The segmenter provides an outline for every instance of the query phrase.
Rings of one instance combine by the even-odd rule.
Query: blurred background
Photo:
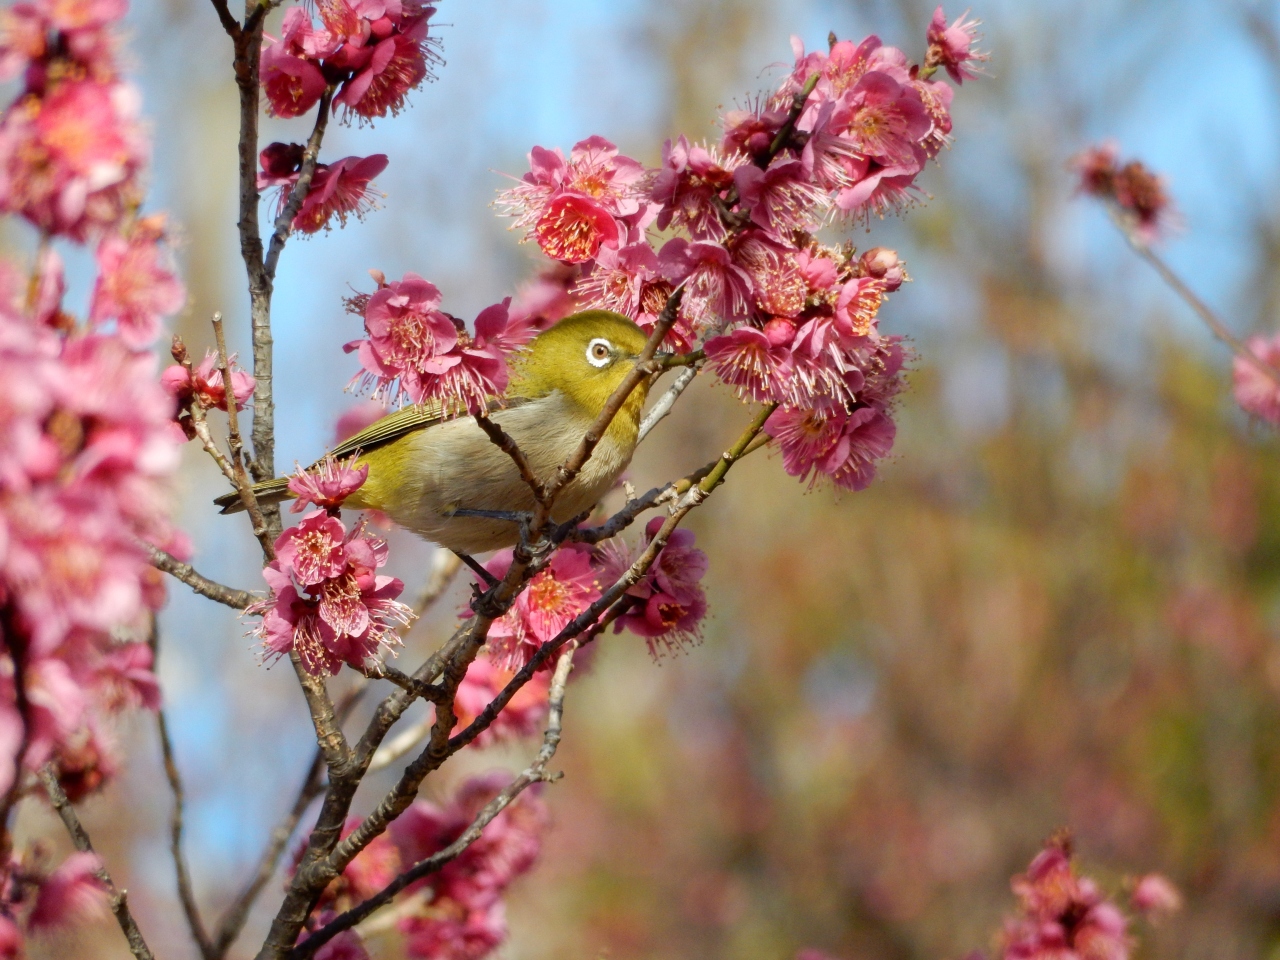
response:
[[[1243,0],[978,0],[991,76],[957,91],[954,146],[922,178],[931,201],[852,240],[897,247],[914,279],[882,311],[882,329],[909,335],[917,354],[893,460],[864,494],[808,493],[767,456],[753,457],[691,522],[712,562],[705,643],[657,665],[631,636],[610,637],[568,699],[562,782],[546,790],[554,821],[541,865],[513,891],[511,960],[637,958],[779,960],[808,945],[849,960],[946,960],[985,947],[1011,903],[1008,884],[1053,830],[1070,825],[1085,866],[1118,891],[1128,875],[1161,869],[1181,885],[1189,905],[1142,946],[1147,958],[1280,957],[1280,464],[1275,437],[1233,408],[1227,354],[1125,248],[1099,208],[1073,197],[1066,159],[1088,142],[1111,137],[1169,177],[1183,227],[1165,246],[1170,261],[1238,332],[1273,331],[1280,320],[1280,9]],[[916,0],[446,0],[436,18],[447,64],[401,116],[365,129],[333,128],[321,159],[386,152],[383,208],[346,229],[289,244],[276,291],[280,468],[311,460],[330,440],[355,364],[340,348],[361,331],[339,302],[374,269],[420,272],[442,288],[447,309],[464,317],[512,292],[537,263],[487,206],[533,144],[565,148],[595,132],[652,165],[666,136],[715,137],[717,113],[778,82],[795,33],[810,47],[874,32],[919,58],[932,5]],[[310,762],[310,727],[291,670],[263,668],[233,614],[172,585],[160,669],[188,792],[189,855],[203,904],[221,908],[243,881]],[[176,327],[196,351],[212,343],[206,318],[221,309],[244,349],[248,306],[234,229],[236,108],[228,42],[202,0],[136,0],[131,48],[156,137],[153,204],[175,218],[192,302]],[[84,816],[165,960],[195,957],[178,915],[167,848],[168,807],[152,723],[124,730],[125,772]],[[738,430],[745,411],[725,392],[700,383],[638,454],[632,476],[639,488],[707,461]],[[217,518],[210,503],[223,481],[189,449],[179,509],[200,569],[229,584],[257,588],[259,562],[243,518]],[[415,631],[403,659],[412,664],[444,635],[464,595],[460,584]],[[415,589],[432,548],[394,534],[393,570]],[[50,956],[123,957],[110,930]],[[468,769],[524,764],[530,745],[471,757]],[[267,121],[262,142],[305,138],[305,121]],[[270,914],[257,911],[238,956],[250,956]],[[447,770],[426,792],[444,796],[459,771]],[[382,783],[371,783],[356,803],[367,810]]]

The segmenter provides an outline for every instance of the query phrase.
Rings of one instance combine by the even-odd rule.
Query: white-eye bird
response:
[[[388,414],[330,451],[335,460],[357,455],[355,465],[368,464],[367,481],[345,501],[344,506],[384,511],[396,523],[455,552],[468,555],[514,545],[519,539],[518,525],[510,520],[456,515],[457,510],[514,512],[534,510],[534,496],[508,454],[498,447],[470,416],[442,419],[438,405],[423,404]],[[567,317],[538,335],[510,362],[511,378],[502,406],[489,415],[518,445],[536,477],[545,484],[554,479],[558,467],[571,457],[619,384],[636,363],[648,337],[633,321],[611,311],[589,310]],[[652,381],[645,377],[628,397],[580,473],[562,490],[554,503],[553,518],[560,523],[592,508],[613,485],[629,463],[637,443],[641,411]],[[292,498],[285,476],[253,486],[260,500],[273,503]],[[214,501],[228,514],[244,509],[234,492]]]

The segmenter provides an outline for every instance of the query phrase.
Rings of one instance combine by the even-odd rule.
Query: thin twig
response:
[[[182,562],[165,551],[145,542],[141,542],[144,549],[148,552],[151,564],[158,569],[171,575],[188,586],[196,593],[237,610],[242,610],[257,600],[261,599],[260,595],[229,587],[205,577],[188,564]]]
[[[1121,215],[1108,204],[1108,211],[1113,221],[1133,250],[1157,272],[1165,283],[1191,308],[1217,338],[1243,359],[1280,387],[1280,370],[1263,361],[1240,338],[1235,335],[1217,315],[1141,238],[1137,236]]]
[[[243,444],[239,428],[237,404],[231,376],[231,362],[227,348],[222,316],[220,312],[215,312],[211,320],[215,336],[216,346],[219,353],[228,420],[228,444],[231,456],[230,461],[234,476],[234,484],[249,516],[255,536],[261,540],[268,535],[266,525],[257,496],[249,479],[244,465]]]
[[[540,750],[531,765],[516,778],[482,809],[470,825],[453,843],[410,868],[369,899],[335,918],[288,953],[289,960],[306,960],[339,933],[351,928],[389,902],[403,889],[455,859],[480,837],[484,829],[526,789],[535,783],[559,780],[560,774],[548,774],[546,767],[554,756],[562,735],[563,704],[567,682],[572,666],[574,648],[571,644],[561,656],[551,683],[548,722]]]
[[[646,414],[640,423],[637,442],[642,442],[647,436],[671,411],[676,401],[699,373],[702,364],[696,363],[682,369],[668,388]]]
[[[127,891],[117,888],[105,867],[99,859],[100,866],[94,871],[95,877],[103,884],[109,896],[110,907],[128,942],[130,950],[136,960],[155,960],[129,910],[127,900]],[[51,803],[70,834],[73,844],[78,851],[96,854],[89,837],[61,786],[51,765],[44,765],[37,774],[48,795]]]
[[[192,936],[204,960],[214,960],[213,947],[200,916],[183,850],[185,791],[173,748],[164,710],[155,711],[164,769],[174,799],[170,823],[170,851],[174,866],[179,899]],[[150,644],[153,658],[152,669],[157,670],[160,650],[158,620],[152,617]]]
[[[546,497],[546,487],[537,477],[523,452],[519,448],[515,441],[501,426],[486,415],[477,413],[473,415],[476,422],[489,438],[491,442],[508,455],[516,466],[521,478],[529,488],[536,502],[542,504]]]
[[[316,120],[304,152],[298,179],[293,186],[287,201],[275,220],[273,233],[263,266],[268,280],[274,280],[279,258],[293,228],[293,223],[308,193],[316,168],[320,149],[326,129],[334,87],[329,85],[321,95]]]
[[[231,14],[226,0],[212,0],[213,5],[222,26],[232,40],[237,41],[241,34],[241,26]]]

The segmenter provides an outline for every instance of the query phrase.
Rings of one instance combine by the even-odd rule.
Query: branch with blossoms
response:
[[[1270,338],[1258,336],[1243,339],[1235,334],[1216,312],[1183,280],[1153,248],[1177,220],[1165,180],[1137,159],[1120,163],[1118,147],[1112,142],[1087,148],[1071,160],[1071,167],[1077,178],[1077,192],[1100,200],[1107,208],[1111,220],[1136,254],[1153,268],[1167,286],[1194,312],[1216,338],[1229,347],[1233,354],[1233,383],[1236,402],[1244,411],[1274,426],[1280,426],[1280,333]]]
[[[275,476],[272,304],[275,275],[290,236],[345,225],[371,211],[372,180],[389,165],[387,156],[322,158],[329,121],[362,124],[396,115],[439,62],[431,2],[331,0],[284,10],[278,37],[264,32],[271,0],[250,4],[241,22],[221,0],[213,8],[231,42],[240,105],[238,226],[246,279],[252,372],[237,370],[217,313],[202,362],[175,339],[172,366],[156,377],[151,345],[184,298],[166,254],[164,218],[142,213],[145,154],[133,94],[115,70],[117,0],[38,0],[8,10],[0,65],[24,87],[0,123],[0,200],[36,229],[31,270],[0,270],[0,608],[9,669],[0,673],[5,824],[41,769],[46,793],[75,833],[74,803],[98,789],[116,768],[101,720],[131,707],[159,708],[152,649],[142,639],[163,599],[162,572],[254,619],[264,659],[290,659],[316,732],[317,759],[238,899],[216,926],[206,930],[182,860],[182,780],[161,718],[174,809],[170,838],[182,906],[202,957],[217,960],[228,953],[314,799],[318,804],[258,958],[367,957],[360,928],[393,916],[409,957],[485,956],[504,940],[503,893],[536,859],[547,816],[534,791],[555,751],[573,649],[624,631],[643,638],[656,659],[697,642],[709,603],[702,581],[710,563],[681,522],[709,499],[741,459],[767,445],[779,449],[783,470],[810,485],[863,490],[892,446],[904,358],[901,338],[879,331],[879,309],[908,277],[895,251],[827,242],[821,230],[899,211],[921,200],[917,178],[950,140],[952,86],[978,75],[974,21],[933,16],[920,63],[873,37],[808,53],[796,41],[794,67],[751,108],[726,113],[719,142],[668,141],[651,169],[594,135],[563,151],[534,147],[528,171],[497,202],[548,261],[537,281],[465,323],[445,311],[438,287],[413,273],[393,282],[371,270],[376,289],[348,301],[365,334],[344,346],[360,363],[350,386],[427,421],[468,417],[502,453],[533,497],[531,510],[460,510],[512,525],[511,548],[474,565],[477,582],[454,633],[411,673],[387,664],[412,622],[441,592],[457,565],[436,569],[415,609],[400,600],[405,584],[383,573],[390,549],[362,517],[348,523],[341,508],[370,478],[358,456],[328,457],[287,479],[300,522],[284,528]],[[648,339],[567,458],[545,476],[501,423],[517,355],[561,318],[592,307],[623,315]],[[752,407],[734,444],[705,466],[627,502],[610,516],[557,512],[636,393],[679,369],[636,431],[644,440],[705,371]],[[264,557],[265,596],[217,583],[195,571],[165,517],[165,490],[183,440],[197,440],[244,508]],[[7,849],[0,934],[14,940],[102,899],[113,889],[96,860],[50,868]],[[523,775],[471,779],[441,808],[417,799],[424,781],[458,752],[541,731],[543,747]],[[392,685],[358,736],[344,730],[349,703],[334,703],[326,682],[345,668]],[[98,269],[85,319],[66,313],[58,246],[94,243]],[[410,755],[394,784],[360,817],[351,808],[369,770]],[[303,142],[258,143],[261,110],[311,123]],[[430,704],[430,722],[384,743],[417,700]],[[149,956],[122,897],[111,899],[136,956]],[[262,191],[276,190],[267,235],[258,217]],[[243,438],[238,417],[252,404],[252,426]],[[654,509],[633,545],[624,535]]]

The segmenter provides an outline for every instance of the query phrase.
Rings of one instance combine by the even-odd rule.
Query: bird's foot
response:
[[[452,511],[449,515],[453,517],[471,517],[506,521],[522,525],[527,524],[532,520],[532,513],[517,511],[504,511],[463,508],[459,508]]]

